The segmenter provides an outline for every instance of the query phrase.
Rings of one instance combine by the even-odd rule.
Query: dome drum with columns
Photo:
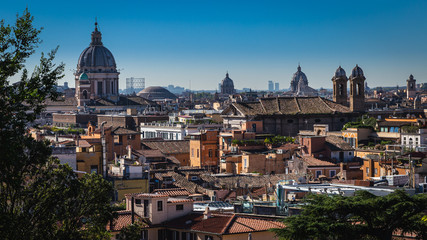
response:
[[[309,86],[308,85],[308,81],[307,77],[304,72],[301,71],[301,69],[300,65],[298,65],[297,70],[293,75],[290,85],[290,91],[286,92],[285,95],[296,96],[316,96],[318,95],[317,91]]]
[[[101,33],[98,29],[98,24],[95,22],[95,29],[91,35],[91,43],[80,55],[77,66],[77,69],[75,73],[76,87],[76,97],[78,106],[82,106],[89,102],[91,99],[104,98],[117,102],[119,94],[119,73],[116,67],[116,63],[113,55],[107,48],[103,46]]]

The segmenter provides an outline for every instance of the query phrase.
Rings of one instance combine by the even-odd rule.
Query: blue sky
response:
[[[411,72],[419,83],[427,81],[427,1],[381,1],[266,1],[210,1],[206,0],[190,1],[164,1],[160,0],[142,1],[14,1],[2,1],[0,15],[7,23],[12,23],[17,13],[21,13],[27,6],[35,18],[35,24],[44,28],[41,37],[44,41],[35,55],[27,63],[31,70],[41,51],[46,52],[60,45],[57,60],[66,63],[66,76],[60,83],[67,81],[74,87],[73,70],[76,66],[79,55],[89,44],[96,16],[103,36],[103,43],[113,53],[120,72],[120,87],[125,88],[125,77],[146,77],[146,86],[174,84],[188,88],[196,89],[216,89],[228,70],[236,88],[266,89],[268,80],[279,82],[281,88],[287,88],[299,62],[309,81],[309,85],[315,88],[332,88],[331,76],[340,64],[348,74],[357,63],[363,68],[369,87],[404,85]]]

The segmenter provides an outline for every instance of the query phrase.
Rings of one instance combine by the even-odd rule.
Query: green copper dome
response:
[[[82,73],[79,78],[79,80],[89,80],[89,79],[86,73]]]

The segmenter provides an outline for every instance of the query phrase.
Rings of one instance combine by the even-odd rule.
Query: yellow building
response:
[[[76,149],[76,153],[77,171],[79,171],[79,176],[82,176],[83,172],[88,173],[93,173],[102,174],[102,147],[101,142],[95,141],[83,140],[79,140]]]

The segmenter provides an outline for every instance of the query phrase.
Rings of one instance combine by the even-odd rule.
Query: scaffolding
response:
[[[145,88],[145,78],[136,78],[132,77],[130,78],[126,78],[126,91],[129,93],[136,92],[136,93],[140,91]]]

